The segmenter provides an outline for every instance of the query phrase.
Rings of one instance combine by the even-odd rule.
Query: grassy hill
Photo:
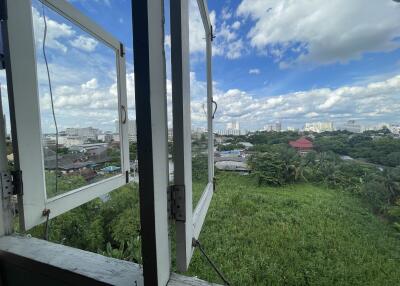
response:
[[[257,187],[251,178],[235,175],[223,174],[218,176],[217,191],[212,202],[200,239],[207,252],[227,276],[233,285],[400,285],[400,240],[393,229],[377,216],[373,215],[370,209],[357,198],[347,193],[306,184],[277,188]],[[217,276],[197,251],[196,251],[188,274],[210,281],[221,283]]]

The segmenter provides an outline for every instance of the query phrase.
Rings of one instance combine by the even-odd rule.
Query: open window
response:
[[[64,0],[23,0],[19,1],[6,1],[8,21],[7,20],[9,61],[6,68],[12,114],[12,130],[16,169],[21,171],[23,186],[18,194],[20,221],[22,229],[26,230],[45,221],[48,213],[50,218],[57,216],[128,183],[130,166],[129,157],[128,127],[125,62],[123,45]]]
[[[198,239],[212,198],[214,189],[213,182],[214,177],[213,162],[214,145],[212,120],[213,116],[213,106],[211,64],[212,52],[211,48],[212,38],[212,28],[208,12],[206,1],[200,0],[192,0],[188,1],[171,1],[171,43],[172,77],[173,115],[174,139],[174,185],[172,189],[174,216],[176,222],[177,266],[180,271],[186,271],[188,267],[194,250],[193,241]]]

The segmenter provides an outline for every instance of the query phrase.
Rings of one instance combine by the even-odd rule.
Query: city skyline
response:
[[[395,123],[399,121],[400,99],[400,24],[398,20],[400,6],[392,1],[385,2],[374,0],[366,7],[361,0],[355,0],[350,4],[343,0],[327,4],[320,0],[311,3],[304,0],[295,1],[234,0],[210,2],[210,14],[216,36],[213,49],[214,100],[219,104],[215,117],[215,129],[220,130],[229,122],[237,120],[241,122],[241,129],[258,130],[278,120],[293,128],[301,128],[306,122],[315,121],[319,122],[332,121],[344,124],[349,120],[356,120],[365,126],[376,125],[382,122]],[[91,126],[105,130],[113,130],[114,119],[118,118],[114,59],[106,46],[46,7],[46,13],[49,24],[47,48],[55,96],[55,108],[60,128]],[[129,119],[135,119],[133,58],[130,7],[128,3],[120,2],[113,3],[113,13],[119,13],[120,22],[115,26],[115,17],[104,12],[109,10],[110,3],[105,1],[83,1],[71,0],[72,4],[93,19],[123,42],[126,47],[128,103]],[[204,99],[205,89],[204,34],[195,1],[190,1],[190,82],[192,102],[192,124],[197,127],[205,126]],[[48,91],[41,52],[37,49],[39,88],[41,92],[42,128],[45,133],[53,131]],[[167,71],[166,85],[168,106],[171,111],[170,36],[168,12],[165,27]],[[40,47],[43,31],[43,19],[39,2],[35,0],[33,6],[36,46]],[[6,89],[4,71],[0,71],[3,106],[8,120]],[[292,19],[295,14],[304,15],[308,8],[316,12],[315,23],[307,22],[307,17]],[[371,15],[384,19],[379,30],[367,17]],[[285,26],[286,21],[302,24],[305,29],[300,33],[292,27]],[[324,25],[324,20],[336,17],[340,25]],[[349,13],[345,14],[337,13],[342,5],[346,5]],[[347,36],[337,42],[332,41],[338,33]],[[315,27],[321,27],[317,39],[313,38]],[[108,16],[99,18],[99,12]],[[358,41],[366,44],[357,46]],[[326,47],[320,43],[330,43]]]

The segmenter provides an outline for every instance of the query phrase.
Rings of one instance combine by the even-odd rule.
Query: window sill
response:
[[[143,274],[141,265],[130,262],[116,259],[66,246],[53,243],[39,239],[13,235],[9,236],[0,237],[0,263],[1,277],[10,282],[10,285],[21,285],[17,282],[28,280],[32,282],[45,281],[42,285],[55,285],[54,282],[58,282],[58,285],[73,285],[77,282],[82,282],[81,285],[143,285]],[[172,273],[168,286],[181,286],[185,285],[202,286],[216,285],[195,278],[187,277]],[[10,269],[17,270],[10,273]],[[27,276],[20,275],[25,272]]]

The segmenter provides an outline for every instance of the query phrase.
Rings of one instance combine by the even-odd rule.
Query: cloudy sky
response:
[[[219,108],[216,117],[216,129],[223,129],[228,121],[238,120],[244,129],[258,129],[269,123],[280,120],[284,127],[302,127],[305,122],[332,121],[338,126],[349,119],[355,119],[365,125],[372,125],[380,123],[400,123],[400,5],[391,0],[336,0],[332,1],[314,0],[209,0],[208,5],[216,36],[213,49],[214,96]],[[61,128],[91,126],[113,131],[117,104],[116,73],[112,51],[106,46],[61,17],[46,9],[49,28],[47,47],[54,89],[56,114]],[[130,0],[70,0],[70,2],[125,44],[127,53],[127,76],[130,116],[134,117],[134,86],[133,57]],[[206,88],[205,77],[205,37],[195,0],[190,0],[190,35],[192,118],[194,127],[205,126],[204,105]],[[50,113],[50,103],[42,52],[43,18],[41,5],[35,0],[33,10],[37,54],[43,131],[51,132],[53,125]],[[171,91],[169,59],[170,52],[169,19],[169,1],[166,1],[166,21],[167,87],[169,105]],[[4,81],[4,75],[0,75],[0,80]]]

